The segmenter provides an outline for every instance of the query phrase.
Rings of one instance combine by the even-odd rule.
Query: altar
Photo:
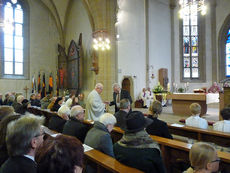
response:
[[[167,99],[172,99],[172,105],[173,113],[179,115],[191,115],[190,109],[189,107],[192,103],[196,103],[200,104],[201,108],[201,115],[203,115],[207,113],[207,104],[212,103],[219,102],[219,93],[215,94],[207,93],[209,94],[203,93],[174,93],[167,96]]]

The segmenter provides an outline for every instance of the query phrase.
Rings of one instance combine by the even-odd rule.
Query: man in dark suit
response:
[[[121,127],[119,128],[125,129],[126,125],[125,118],[130,110],[130,103],[128,99],[122,99],[120,103],[120,110],[117,112],[116,112],[114,116],[116,117],[117,123],[116,122],[115,126]]]
[[[76,137],[77,138],[83,143],[84,143],[85,136],[89,129],[88,128],[83,122],[85,115],[85,110],[79,105],[75,105],[77,106],[72,107],[70,114],[70,118],[65,124],[63,130],[63,134],[64,134]]]
[[[118,83],[114,83],[116,84],[113,84],[113,101],[109,104],[110,106],[115,105],[115,112],[119,111],[120,107],[120,100],[124,99],[125,98],[129,100],[131,105],[132,103],[132,99],[128,91],[121,89],[120,85]]]
[[[7,148],[9,156],[10,156],[8,160],[4,162],[0,169],[0,173],[35,173],[37,172],[37,168],[36,164],[34,160],[36,150],[43,142],[44,133],[41,127],[42,121],[43,123],[43,118],[34,116],[35,115],[28,115],[20,118],[19,119],[8,124],[6,139]]]

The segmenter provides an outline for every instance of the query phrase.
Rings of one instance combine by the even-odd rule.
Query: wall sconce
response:
[[[110,50],[110,39],[109,39],[107,31],[103,30],[100,30],[93,32],[92,37],[93,35],[93,47],[96,51],[99,50],[105,51],[106,50]]]

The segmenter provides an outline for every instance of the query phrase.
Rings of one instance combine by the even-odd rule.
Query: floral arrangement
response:
[[[156,93],[161,93],[165,90],[164,89],[160,84],[160,82],[158,82],[158,85],[154,87],[153,92]]]

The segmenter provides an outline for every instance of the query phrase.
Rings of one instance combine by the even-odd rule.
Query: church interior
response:
[[[163,107],[159,119],[166,122],[173,137],[170,141],[154,138],[161,146],[163,160],[171,159],[165,163],[168,172],[179,172],[177,168],[171,166],[172,161],[171,155],[175,154],[173,147],[182,150],[180,154],[176,153],[175,157],[180,155],[188,159],[188,153],[194,141],[204,141],[213,143],[219,151],[218,155],[223,163],[222,172],[230,172],[229,133],[213,131],[213,124],[222,119],[219,112],[230,104],[230,83],[228,84],[230,73],[230,0],[0,0],[0,93],[3,101],[5,93],[12,92],[23,95],[28,101],[33,93],[45,92],[56,96],[67,96],[73,93],[85,95],[83,100],[86,104],[88,96],[98,83],[103,84],[103,92],[101,92],[101,98],[103,102],[109,102],[113,100],[113,84],[117,83],[124,89],[128,91],[132,99],[131,106],[134,111],[140,111],[144,114],[148,114],[150,105],[155,100],[159,100]],[[207,130],[185,126],[186,119],[191,115],[189,107],[194,102],[200,103],[202,116],[208,123]],[[114,106],[107,106],[106,111],[114,114]],[[47,114],[37,109],[29,112],[36,114]],[[145,98],[148,87],[152,97]],[[210,88],[215,89],[217,84],[219,91],[209,92]],[[121,132],[115,129],[114,138]],[[112,170],[119,168],[106,165]],[[90,153],[86,158],[92,161]],[[173,144],[174,140],[181,142]],[[171,154],[167,157],[167,152]]]

